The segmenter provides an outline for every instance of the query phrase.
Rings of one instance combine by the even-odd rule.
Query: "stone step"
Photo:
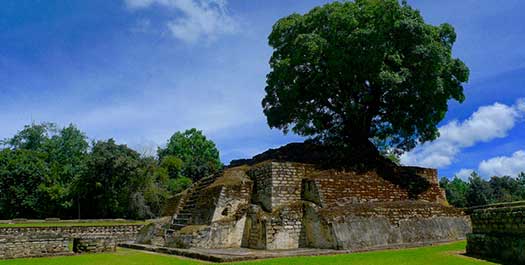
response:
[[[187,222],[191,219],[189,218],[179,218],[177,217],[174,221],[173,219],[173,223],[189,223]]]
[[[178,224],[174,224],[170,226],[172,227],[171,228],[174,230],[180,230],[182,228],[188,226],[186,225]]]
[[[185,218],[190,217],[193,215],[189,212],[185,212],[187,213],[180,212],[182,213],[177,214],[177,217],[175,218]]]
[[[180,223],[172,223],[171,226],[183,226],[181,227],[186,226],[190,224],[186,222],[182,222]]]
[[[185,205],[187,205],[192,204],[196,202],[197,198],[193,198],[191,197],[186,201]]]
[[[193,203],[189,204],[186,204],[183,208],[183,210],[186,210],[195,208],[195,204]]]

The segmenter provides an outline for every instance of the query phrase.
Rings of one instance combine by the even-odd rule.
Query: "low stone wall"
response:
[[[28,257],[55,256],[53,255],[66,255],[71,252],[68,248],[68,239],[63,237],[60,235],[52,234],[38,233],[36,234],[32,234],[20,235],[16,234],[6,235],[4,234],[0,235],[0,259],[4,259]]]
[[[75,238],[73,241],[73,252],[78,253],[82,253],[87,252],[91,253],[110,252],[116,252],[117,244],[114,238],[102,237],[90,237],[88,238]]]
[[[474,209],[471,214],[473,233],[467,235],[467,254],[486,258],[499,260],[513,264],[525,264],[525,207],[524,203],[512,203],[510,204],[505,204],[489,205],[484,208]]]
[[[91,240],[91,247],[86,250],[94,249],[98,250],[103,249],[107,249],[107,242],[112,242],[113,246],[119,243],[134,241],[143,225],[117,225],[113,226],[75,226],[53,227],[6,227],[0,228],[0,259],[4,259],[26,257],[35,257],[61,255],[71,253],[67,245],[75,239],[86,240]],[[98,245],[94,242],[105,243]]]

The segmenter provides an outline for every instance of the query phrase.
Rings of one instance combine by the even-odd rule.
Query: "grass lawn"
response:
[[[331,264],[372,265],[446,265],[495,264],[462,256],[458,254],[464,252],[466,242],[465,241],[436,246],[412,249],[381,251],[351,254],[331,256],[284,258],[236,263],[234,264],[291,264],[304,265]],[[119,249],[116,253],[108,254],[93,254],[65,257],[40,258],[30,259],[21,259],[0,261],[1,265],[57,265],[61,264],[84,265],[169,265],[179,265],[202,264],[198,261],[185,259],[171,256],[145,253],[139,251],[124,249]]]
[[[146,224],[146,221],[103,221],[97,222],[99,221],[87,222],[75,222],[71,221],[65,222],[25,222],[21,223],[13,224],[0,223],[0,228],[9,227],[48,227],[81,226],[109,226],[120,225],[141,224]]]

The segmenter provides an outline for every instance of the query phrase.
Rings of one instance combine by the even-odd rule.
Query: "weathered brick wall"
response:
[[[383,202],[404,201],[414,199],[440,203],[445,201],[445,196],[438,183],[433,180],[438,175],[435,173],[420,176],[431,180],[429,188],[421,193],[415,199],[408,189],[392,182],[380,176],[374,171],[363,172],[341,171],[328,170],[326,171],[317,171],[307,176],[306,187],[310,189],[316,189],[319,194],[321,206],[344,205],[351,203],[376,202]]]
[[[399,224],[410,217],[414,220],[426,220],[438,217],[451,218],[430,224],[437,226],[444,224],[443,231],[429,229],[424,231],[442,233],[433,237],[427,233],[429,240],[421,239],[421,242],[433,242],[447,239],[451,240],[464,237],[466,232],[470,228],[462,213],[456,211],[452,208],[442,208],[438,207],[445,199],[444,193],[438,186],[436,170],[417,168],[401,168],[396,172],[397,176],[380,176],[376,171],[361,172],[329,170],[317,170],[314,166],[306,164],[285,162],[264,162],[253,167],[250,174],[254,182],[254,203],[259,204],[262,208],[249,215],[249,226],[247,231],[251,234],[247,245],[254,248],[281,249],[296,248],[300,246],[307,236],[303,230],[303,210],[300,206],[303,200],[313,202],[329,211],[333,211],[332,207],[356,205],[362,207],[371,202],[397,202],[402,205],[409,201],[430,202],[435,204],[418,205],[418,207],[376,208],[372,211],[359,210],[360,215],[356,215],[357,209],[352,210],[352,216],[359,218],[381,218],[398,229],[393,233],[399,233]],[[392,181],[396,178],[406,185],[410,187],[410,178],[414,178],[414,182],[421,181],[427,185],[425,189],[421,190],[416,197],[410,189]],[[331,242],[339,240],[332,235]],[[335,246],[333,247],[351,248],[347,246]],[[374,240],[370,240],[370,244],[374,244]],[[346,215],[337,215],[341,218]]]
[[[252,167],[247,173],[253,180],[253,184],[252,203],[259,204],[267,211],[271,211],[272,207],[272,200],[271,202],[272,190],[273,190],[271,174],[272,168],[272,162],[263,162],[265,163],[258,164]]]
[[[311,166],[308,165],[295,163],[266,162],[254,166],[250,171],[249,174],[254,182],[253,202],[263,208],[252,208],[252,212],[248,217],[246,232],[250,234],[245,245],[254,248],[279,249],[291,249],[299,247],[300,235],[301,228],[302,208],[296,206],[300,204],[301,200],[302,181]]]
[[[301,205],[294,205],[284,206],[271,213],[266,212],[258,206],[253,205],[248,212],[246,226],[244,232],[245,233],[242,246],[257,249],[294,249],[300,247],[302,226],[302,220],[303,214]]]
[[[73,251],[76,253],[92,253],[111,252],[115,252],[117,247],[117,243],[114,238],[102,237],[91,237],[87,238],[75,238],[73,241]]]
[[[525,226],[525,202],[518,203],[491,205],[486,207],[473,210],[470,216],[472,221],[472,225],[473,233],[467,235],[467,254],[484,257],[490,259],[496,259],[513,264],[525,264]]]
[[[491,208],[475,210],[471,213],[472,224],[473,228],[473,233],[490,234],[502,233],[505,234],[525,234],[525,205],[518,205],[515,206],[495,208]]]
[[[222,186],[222,188],[215,206],[212,222],[216,221],[236,219],[245,214],[248,207],[250,203],[252,190],[252,181],[241,183],[237,185],[228,185]]]
[[[326,208],[320,208],[314,204],[310,204],[307,208],[304,219],[305,235],[305,247],[324,248],[348,249],[354,251],[397,246],[401,247],[422,245],[440,242],[446,242],[463,239],[470,230],[469,220],[460,210],[434,203],[411,201],[403,202],[386,202],[366,203]]]
[[[70,252],[67,244],[75,238],[103,238],[110,239],[117,243],[134,241],[139,231],[144,225],[116,225],[114,226],[87,226],[41,227],[8,227],[0,228],[0,258],[9,258],[47,256],[66,254]]]
[[[272,209],[278,208],[284,205],[287,205],[299,202],[301,199],[302,180],[306,174],[308,166],[303,164],[291,163],[279,163],[273,162],[271,165],[271,184],[273,188],[271,195],[271,201]]]
[[[28,257],[55,256],[53,255],[65,255],[69,253],[68,244],[68,239],[60,235],[52,234],[39,234],[20,235],[16,234],[5,235],[5,234],[0,235],[0,259],[4,259]]]
[[[177,246],[215,248],[239,246],[262,249],[292,249],[302,247],[321,247],[351,249],[363,249],[380,246],[421,244],[462,239],[470,229],[469,221],[462,212],[451,207],[444,206],[445,195],[438,185],[436,170],[417,168],[394,168],[388,173],[323,170],[316,169],[313,165],[287,162],[266,161],[250,166],[240,166],[227,169],[214,183],[203,188],[196,198],[195,211],[201,220],[183,228],[169,239]],[[315,205],[309,211],[306,205]]]
[[[167,199],[162,210],[161,216],[173,216],[179,213],[182,209],[182,208],[190,196],[191,191],[187,190],[186,190],[171,197]]]

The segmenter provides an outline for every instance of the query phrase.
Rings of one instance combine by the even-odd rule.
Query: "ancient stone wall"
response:
[[[303,164],[291,163],[266,162],[255,166],[249,173],[254,183],[254,194],[257,194],[252,201],[261,207],[252,207],[247,219],[247,227],[245,230],[249,235],[243,245],[247,247],[261,249],[291,249],[299,247],[301,227],[302,213],[301,200],[302,180],[311,166]]]
[[[305,247],[363,250],[393,246],[415,246],[422,244],[451,241],[464,239],[466,233],[470,232],[470,227],[468,219],[461,210],[434,203],[411,201],[403,202],[388,202],[366,203],[327,208],[319,208],[314,204],[307,205],[304,221]]]
[[[472,233],[467,235],[467,254],[484,257],[483,258],[500,260],[512,264],[525,264],[525,202],[490,205],[483,208],[474,209],[470,215],[472,222]]]
[[[114,238],[102,237],[89,237],[85,238],[74,238],[73,243],[73,252],[78,253],[92,253],[111,252],[115,252],[117,247],[117,243]]]
[[[283,206],[296,203],[301,201],[302,180],[305,176],[309,166],[303,164],[293,163],[281,163],[271,162],[271,183],[272,187],[271,200],[272,209],[277,209]]]
[[[62,255],[72,252],[68,248],[68,243],[72,242],[74,238],[90,238],[107,239],[117,243],[121,243],[134,241],[139,231],[144,225],[116,225],[114,226],[75,226],[53,227],[8,227],[0,228],[0,258],[36,257],[43,256]]]
[[[65,255],[71,252],[68,247],[68,239],[60,235],[54,234],[46,234],[38,233],[36,234],[23,235],[15,234],[11,234],[7,235],[5,234],[0,235],[0,259],[4,259],[28,257],[36,257],[60,255]]]
[[[162,210],[161,216],[173,216],[179,213],[182,209],[182,208],[188,199],[190,195],[188,190],[182,192],[177,194],[174,196],[167,199]]]
[[[313,202],[318,203],[323,207],[328,207],[334,205],[343,205],[355,203],[374,202],[387,202],[413,200],[421,200],[431,202],[442,203],[446,201],[445,196],[439,185],[435,179],[437,179],[437,173],[418,175],[423,178],[432,180],[428,182],[429,188],[419,194],[411,194],[410,190],[382,177],[376,171],[360,172],[327,170],[325,171],[315,171],[307,176],[307,178],[304,182],[305,194],[306,199]]]
[[[168,245],[185,248],[191,247],[208,248],[236,248],[241,247],[246,221],[246,214],[251,203],[253,182],[246,174],[244,168],[235,168],[227,170],[213,182],[208,186],[201,189],[194,195],[196,202],[196,208],[191,213],[190,222],[184,227],[170,235],[167,239]]]
[[[446,206],[445,194],[439,187],[436,170],[406,167],[394,168],[390,170],[361,172],[352,171],[320,170],[309,164],[267,161],[256,164],[228,168],[210,185],[200,185],[187,202],[197,201],[189,222],[171,236],[172,246],[181,247],[226,248],[239,246],[258,249],[292,249],[304,247],[361,250],[399,246],[411,246],[463,239],[470,230],[470,223],[462,211]]]
[[[272,203],[271,199],[273,188],[271,175],[272,167],[272,162],[263,162],[265,163],[258,164],[254,166],[247,172],[253,181],[252,203],[261,205],[266,211],[271,211],[272,207]]]

